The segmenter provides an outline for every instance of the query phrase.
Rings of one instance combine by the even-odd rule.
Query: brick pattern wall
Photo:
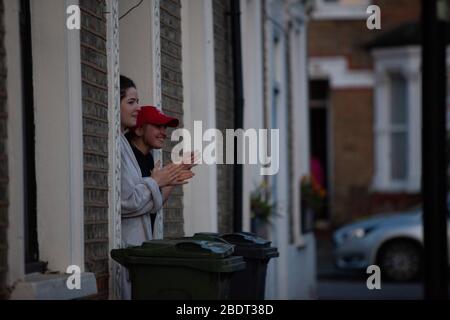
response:
[[[106,39],[106,22],[104,14],[106,7],[105,1],[80,0],[80,5],[82,16],[81,40],[83,119],[84,179],[85,243],[85,265],[86,271],[95,273],[97,281],[98,294],[95,298],[104,299],[108,297],[108,255],[109,248],[108,231],[108,85]]]
[[[330,97],[330,109],[332,113],[331,134],[331,141],[333,152],[334,180],[332,199],[333,219],[336,224],[341,224],[363,215],[368,215],[386,210],[401,210],[417,202],[417,195],[393,194],[374,194],[370,190],[374,172],[373,93],[372,89],[357,90],[347,89],[332,90]],[[365,50],[363,46],[375,37],[407,21],[418,21],[420,17],[420,0],[376,0],[372,3],[381,7],[381,30],[368,30],[366,26],[366,20],[334,20],[311,21],[308,30],[308,53],[310,57],[331,56],[343,56],[347,58],[351,69],[369,69],[373,68],[373,62],[369,51]]]
[[[308,38],[308,50],[310,56],[346,56],[349,61],[350,67],[355,69],[372,67],[372,62],[370,52],[364,49],[363,45],[382,33],[406,21],[418,20],[420,12],[420,1],[416,0],[400,0],[396,1],[388,0],[379,0],[373,2],[381,8],[381,30],[368,30],[366,24],[366,20],[331,20],[311,21],[309,25]]]
[[[215,56],[216,103],[216,121],[217,129],[221,130],[225,138],[225,129],[229,129],[234,128],[234,106],[233,83],[233,67],[232,52],[231,23],[229,14],[230,8],[230,2],[221,0],[213,0],[214,30]],[[218,203],[218,226],[219,232],[231,232],[233,228],[233,166],[229,165],[218,165],[217,171],[218,185],[217,193]],[[226,155],[224,152],[224,160]]]
[[[334,216],[337,217],[338,223],[352,219],[354,215],[366,214],[362,212],[357,212],[362,204],[364,190],[368,190],[371,183],[374,171],[374,157],[373,150],[374,146],[373,123],[373,109],[372,105],[373,97],[373,93],[371,89],[365,90],[336,90],[331,93],[331,103],[333,110],[333,125],[332,143],[334,150],[334,184],[335,188],[333,204],[334,210]]]
[[[162,94],[162,108],[165,113],[179,119],[182,127],[183,113],[183,94],[182,71],[181,32],[181,0],[163,0],[160,5],[161,49]],[[176,187],[164,208],[164,238],[184,236],[183,201],[183,192],[182,187]],[[170,161],[170,152],[177,142],[172,142],[168,138],[163,150],[163,158],[165,163]],[[168,130],[168,137],[170,137],[172,130]]]
[[[309,25],[308,38],[308,50],[309,56],[346,56],[349,62],[350,68],[357,69],[366,69],[372,67],[372,63],[370,53],[363,48],[364,44],[373,38],[374,34],[380,34],[380,31],[376,30],[370,31],[367,29],[365,20],[355,20],[351,21],[341,20],[335,20],[333,21],[325,20],[319,21],[311,21]]]
[[[6,87],[6,75],[7,77],[4,41],[5,30],[4,27],[4,5],[3,0],[0,0],[0,300],[8,298],[6,287],[7,261],[7,248],[8,208],[8,168],[7,145],[7,109],[6,102],[7,98]]]
[[[419,0],[374,0],[372,4],[380,6],[381,12],[381,16],[382,30],[388,30],[393,27],[403,22],[410,21],[419,21],[421,12],[421,1]]]

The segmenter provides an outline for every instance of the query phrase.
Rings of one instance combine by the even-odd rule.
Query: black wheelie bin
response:
[[[191,239],[218,241],[224,241],[235,246],[233,255],[238,256],[242,256],[246,264],[246,268],[234,274],[231,281],[231,300],[264,300],[265,296],[265,286],[266,282],[267,266],[271,258],[279,257],[279,253],[276,247],[271,247],[271,241],[263,239],[252,233],[244,232],[221,234],[213,233],[197,233]]]

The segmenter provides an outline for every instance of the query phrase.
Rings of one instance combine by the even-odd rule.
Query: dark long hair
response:
[[[126,92],[129,88],[133,88],[137,89],[137,88],[134,82],[129,78],[125,76],[121,75],[120,78],[120,98],[121,100],[125,98],[126,94]]]

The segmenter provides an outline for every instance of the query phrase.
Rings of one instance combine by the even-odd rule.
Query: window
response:
[[[395,73],[390,75],[390,103],[389,107],[390,111],[390,139],[391,143],[390,147],[391,179],[395,181],[403,181],[407,180],[408,164],[408,113],[407,90],[407,83],[405,78],[401,74]]]
[[[376,82],[374,88],[374,135],[375,167],[373,187],[376,191],[385,192],[416,192],[420,191],[421,167],[421,97],[420,52],[419,48],[399,48],[395,49],[376,49],[373,54],[375,61],[375,76]]]
[[[329,190],[328,164],[329,162],[329,112],[328,108],[330,96],[330,85],[328,80],[311,80],[309,84],[309,124],[310,158],[311,174],[316,173],[315,177],[325,190]],[[323,199],[323,205],[316,207],[315,216],[315,220],[329,220],[330,217],[327,203],[328,201],[328,195]],[[314,170],[313,167],[312,162],[314,165]]]

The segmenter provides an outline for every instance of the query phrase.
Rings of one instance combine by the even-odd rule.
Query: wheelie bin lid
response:
[[[234,246],[227,243],[202,240],[186,240],[154,240],[144,243],[140,246],[111,250],[111,256],[113,259],[126,267],[133,265],[161,265],[182,266],[189,267],[212,272],[232,272],[245,268],[245,263],[241,257],[230,256],[234,253]]]
[[[220,242],[201,240],[189,240],[185,239],[183,240],[156,240],[145,242],[140,246],[129,248],[129,254],[133,256],[158,257],[197,258],[204,258],[219,259],[227,257],[233,254],[234,250],[234,246],[231,244]]]
[[[205,233],[198,233],[194,234],[193,239],[212,240],[218,241],[221,240],[236,246],[235,247],[234,254],[237,255],[241,255],[245,258],[264,259],[268,259],[280,256],[277,248],[271,246],[271,241],[259,237],[255,234],[247,232],[227,233],[223,234],[213,233]]]

